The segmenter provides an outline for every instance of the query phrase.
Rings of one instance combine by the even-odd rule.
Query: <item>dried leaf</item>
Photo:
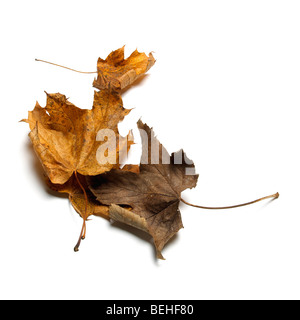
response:
[[[158,141],[154,136],[153,131],[139,120],[138,127],[148,134],[142,134],[143,151],[140,168],[140,173],[126,172],[119,170],[114,170],[98,176],[88,178],[88,182],[90,189],[100,202],[106,205],[111,205],[110,210],[110,216],[115,219],[141,229],[150,233],[154,240],[158,257],[162,258],[161,251],[167,242],[183,227],[179,208],[179,204],[181,197],[181,192],[186,189],[195,187],[197,183],[198,175],[190,173],[194,170],[194,165],[188,158],[182,159],[183,152],[172,153],[171,158],[166,150]],[[158,162],[155,164],[146,161],[154,156],[153,146],[159,146]],[[128,205],[132,207],[131,213],[115,205]],[[190,170],[188,176],[186,170]],[[180,159],[185,160],[180,163]],[[165,164],[166,160],[170,163]]]
[[[100,89],[111,89],[115,91],[123,90],[129,86],[141,76],[147,72],[154,64],[155,60],[151,52],[148,58],[145,53],[140,53],[136,50],[126,59],[124,59],[124,47],[121,48],[112,52],[111,52],[105,60],[99,58],[97,64],[98,76],[95,80],[93,84],[94,87]]]
[[[136,49],[128,58],[124,60],[124,47],[114,51],[104,60],[99,58],[97,65],[98,76],[92,85],[102,91],[94,93],[94,102],[92,110],[83,110],[70,103],[63,94],[47,94],[47,105],[43,109],[38,103],[25,121],[30,125],[30,138],[47,175],[49,187],[57,192],[68,193],[71,204],[84,220],[78,241],[74,249],[78,251],[79,246],[86,233],[86,222],[91,215],[95,215],[113,219],[147,232],[153,237],[157,253],[157,257],[163,259],[161,252],[167,242],[183,227],[179,207],[179,201],[194,207],[206,209],[224,209],[235,208],[255,203],[265,199],[278,198],[278,193],[239,205],[220,207],[209,207],[192,204],[181,198],[181,192],[188,188],[196,187],[198,177],[195,173],[194,163],[187,158],[182,150],[170,156],[166,150],[156,138],[152,129],[140,121],[138,123],[142,139],[142,154],[140,166],[134,165],[127,165],[120,169],[120,159],[126,156],[132,142],[130,133],[124,138],[119,135],[118,124],[131,111],[124,109],[120,93],[151,68],[155,62],[152,54],[139,53]],[[48,63],[82,73],[86,73],[52,63]],[[115,150],[111,155],[111,149]]]
[[[35,150],[43,165],[45,171],[53,184],[65,184],[75,172],[85,175],[95,175],[119,167],[119,156],[120,152],[127,153],[132,143],[130,134],[125,138],[120,136],[118,130],[118,124],[131,110],[124,109],[121,97],[116,93],[105,90],[100,92],[95,92],[94,97],[93,109],[82,109],[78,108],[67,100],[65,96],[60,94],[47,94],[47,104],[44,109],[37,103],[33,111],[29,112],[28,120],[22,120],[29,123],[31,131],[29,135],[33,144]],[[112,130],[116,137],[116,155],[115,159],[108,159],[113,161],[108,161],[101,152],[97,154],[98,148],[106,141],[98,141],[97,135],[101,129],[107,129]]]

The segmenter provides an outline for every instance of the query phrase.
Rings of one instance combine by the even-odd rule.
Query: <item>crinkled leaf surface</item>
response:
[[[94,87],[100,89],[111,89],[115,91],[118,91],[126,89],[129,86],[141,76],[147,72],[154,64],[155,60],[151,52],[148,57],[145,53],[140,53],[136,50],[126,59],[124,59],[124,47],[123,47],[110,53],[105,60],[99,58],[97,64],[98,77],[95,80],[93,84]]]

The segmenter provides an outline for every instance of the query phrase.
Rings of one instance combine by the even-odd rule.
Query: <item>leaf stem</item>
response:
[[[49,64],[63,68],[76,72],[86,74],[90,74],[97,73],[97,71],[90,72],[86,72],[80,71],[70,68],[60,65],[50,62],[38,59],[35,59],[35,61],[43,62]]]
[[[79,251],[79,247],[81,243],[81,240],[85,239],[86,231],[86,227],[87,211],[88,199],[87,194],[84,187],[83,186],[80,181],[77,174],[77,171],[75,171],[75,177],[77,181],[77,182],[82,190],[84,194],[85,200],[85,211],[83,219],[83,223],[79,238],[77,243],[74,248],[75,253],[76,252]]]
[[[86,221],[84,218],[82,227],[78,241],[75,246],[74,249],[75,252],[78,252],[79,251],[79,247],[81,243],[81,241],[83,238],[83,236],[82,236],[85,231],[86,225]]]
[[[181,197],[180,200],[187,205],[198,208],[207,209],[219,210],[220,209],[230,209],[245,206],[250,205],[263,200],[271,198],[276,199],[279,197],[279,193],[277,191],[277,193],[267,196],[263,197],[253,201],[241,204],[231,206],[219,207],[209,207],[196,205],[189,203],[183,199]]]

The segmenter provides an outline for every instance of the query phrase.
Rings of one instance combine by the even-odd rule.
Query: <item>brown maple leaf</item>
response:
[[[136,50],[126,59],[124,59],[124,47],[123,47],[110,53],[106,59],[104,60],[100,58],[98,59],[97,66],[98,76],[93,83],[93,87],[100,89],[111,89],[115,91],[123,90],[132,84],[136,80],[148,71],[154,64],[155,60],[151,52],[148,57],[145,53],[140,53]]]
[[[147,232],[153,237],[158,257],[162,258],[161,251],[167,242],[183,227],[179,207],[179,203],[181,200],[181,192],[186,189],[195,187],[199,176],[189,171],[194,170],[194,164],[180,151],[169,156],[166,150],[158,141],[154,136],[153,131],[145,124],[139,121],[138,126],[145,134],[141,134],[143,149],[139,174],[131,172],[125,172],[121,170],[114,170],[98,176],[88,178],[88,182],[90,189],[101,203],[107,205],[111,205],[109,214],[111,218],[131,225]],[[157,155],[157,164],[152,164],[147,160],[154,160],[155,154],[154,149],[157,145],[159,152]],[[118,206],[127,205],[132,207],[132,212]]]
[[[28,119],[24,121],[29,123],[31,131],[29,135],[31,139],[33,146],[43,166],[45,171],[52,183],[57,184],[64,184],[70,179],[74,172],[84,175],[95,175],[119,167],[119,156],[120,152],[128,151],[132,143],[130,134],[125,138],[120,136],[118,130],[118,124],[131,110],[124,109],[120,95],[115,92],[104,90],[99,92],[94,92],[94,101],[92,109],[82,109],[78,108],[67,100],[65,96],[60,94],[47,94],[47,104],[44,109],[37,103],[33,111],[29,112]],[[101,145],[106,142],[96,138],[101,129],[107,130],[112,130],[116,138],[115,153],[115,159],[107,160],[104,153],[97,153]]]

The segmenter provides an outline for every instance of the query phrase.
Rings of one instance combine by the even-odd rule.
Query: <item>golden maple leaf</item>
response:
[[[155,60],[151,52],[148,57],[145,53],[140,53],[136,50],[126,59],[124,59],[124,47],[111,52],[105,60],[99,58],[97,64],[98,77],[93,83],[93,87],[100,89],[111,89],[115,91],[123,90],[129,86],[140,77],[146,73],[154,64]]]
[[[131,111],[123,108],[123,104],[120,95],[115,92],[104,90],[94,94],[94,101],[92,109],[82,109],[78,108],[67,100],[65,96],[60,94],[47,94],[47,104],[44,109],[37,103],[33,111],[29,112],[28,119],[22,120],[29,123],[31,131],[29,135],[35,150],[42,164],[47,175],[53,184],[63,184],[67,182],[74,172],[84,175],[96,175],[110,170],[119,167],[119,156],[120,152],[128,151],[132,143],[130,134],[125,138],[120,136],[118,130],[118,124]],[[105,159],[99,159],[99,153],[97,156],[97,151],[104,141],[98,141],[97,134],[102,129],[109,129],[115,134],[116,140],[115,153],[116,159],[111,159],[114,161],[105,161]]]

